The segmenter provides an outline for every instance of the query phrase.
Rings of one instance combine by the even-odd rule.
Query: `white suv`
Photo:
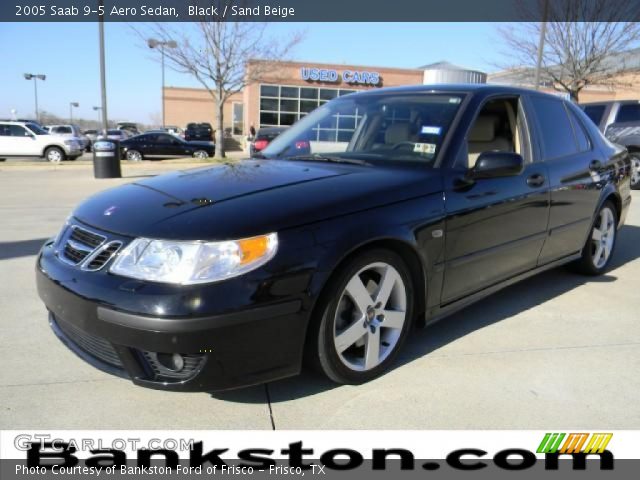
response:
[[[82,146],[80,142],[74,139],[67,139],[51,135],[39,126],[30,122],[8,121],[0,121],[0,158],[9,157],[42,157],[51,162],[56,163],[66,159],[74,160],[82,154]]]

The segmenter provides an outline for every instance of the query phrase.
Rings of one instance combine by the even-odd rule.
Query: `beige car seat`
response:
[[[468,141],[468,168],[473,168],[480,154],[489,151],[513,151],[512,144],[507,138],[501,137],[496,137],[496,129],[499,119],[496,115],[480,115],[476,120],[470,131]]]

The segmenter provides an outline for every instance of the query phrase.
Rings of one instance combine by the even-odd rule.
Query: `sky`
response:
[[[497,23],[273,23],[268,27],[271,36],[288,35],[295,31],[305,31],[304,39],[291,54],[291,59],[314,63],[339,63],[368,66],[411,68],[443,60],[466,67],[489,72],[495,70],[502,57],[497,47]],[[12,109],[16,109],[19,117],[34,117],[34,82],[24,80],[23,73],[47,74],[46,82],[38,82],[38,108],[67,118],[69,114],[69,102],[79,102],[80,106],[74,109],[74,117],[97,118],[97,112],[91,108],[100,104],[100,95],[97,23],[0,23],[0,86],[0,118],[10,118]],[[161,69],[157,59],[135,32],[131,24],[105,23],[105,29],[108,111],[110,119],[152,123],[161,111]],[[199,83],[187,75],[166,69],[166,86],[198,87]],[[140,23],[135,28],[145,28]]]

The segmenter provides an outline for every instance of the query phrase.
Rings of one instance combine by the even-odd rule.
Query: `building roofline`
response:
[[[274,63],[286,64],[299,67],[310,66],[337,67],[351,67],[359,69],[377,69],[391,72],[408,73],[421,74],[424,72],[419,68],[408,68],[364,65],[358,65],[342,63],[330,63],[310,61],[301,61],[293,60],[291,61],[278,61]],[[249,59],[246,64],[255,63],[268,63],[270,60],[260,59]]]

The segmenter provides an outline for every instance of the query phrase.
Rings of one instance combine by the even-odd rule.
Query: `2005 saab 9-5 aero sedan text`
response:
[[[336,382],[359,384],[377,376],[390,366],[414,324],[425,325],[525,277],[568,262],[587,275],[605,272],[630,203],[630,161],[627,151],[607,141],[579,108],[559,98],[527,90],[495,86],[446,86],[390,88],[343,96],[317,109],[273,141],[257,159],[166,174],[99,193],[77,207],[56,238],[44,244],[37,261],[38,292],[49,310],[51,328],[70,349],[99,368],[130,378],[140,386],[179,390],[216,390],[254,384],[297,374],[305,358]]]

